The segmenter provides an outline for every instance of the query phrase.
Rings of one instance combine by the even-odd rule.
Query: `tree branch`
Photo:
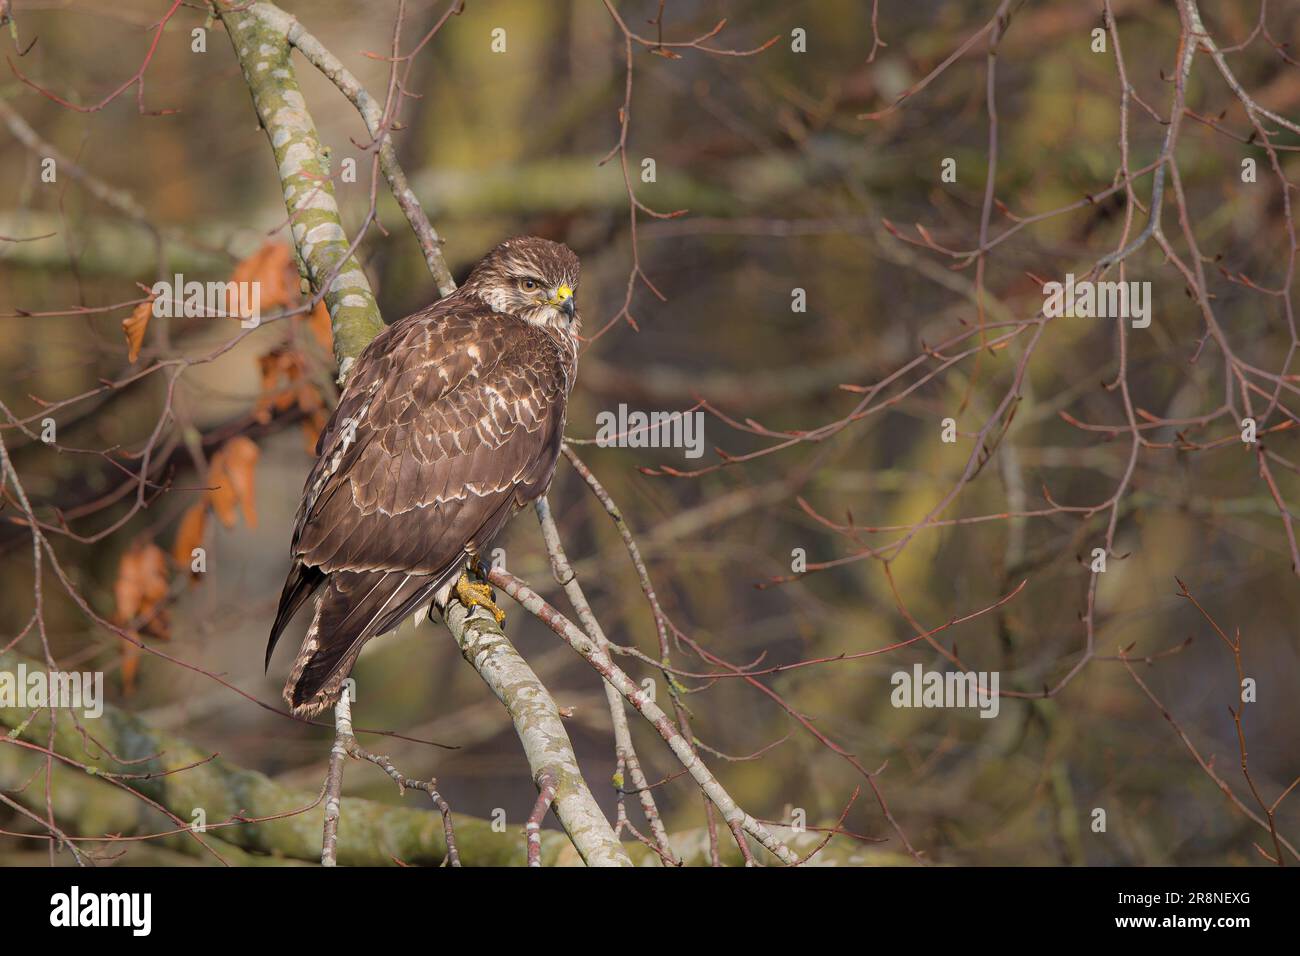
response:
[[[269,2],[252,4],[250,12],[270,28],[285,37],[288,43],[295,47],[339,89],[358,110],[371,136],[378,140],[380,167],[393,195],[416,235],[430,271],[435,279],[440,295],[445,296],[454,291],[455,286],[441,249],[442,240],[425,214],[400,165],[387,128],[393,118],[385,119],[385,108],[366,91],[351,72],[291,15]]]
[[[253,3],[236,7],[224,0],[218,5],[252,93],[255,107],[270,140],[292,225],[293,240],[315,290],[325,289],[324,299],[331,317],[341,381],[364,348],[384,326],[374,296],[344,233],[316,130],[297,83],[290,57],[290,33],[333,71],[336,84],[346,72],[336,61],[323,59],[323,48],[272,3]],[[456,603],[445,614],[446,623],[463,654],[510,712],[537,784],[546,770],[556,779],[555,812],[584,860],[593,865],[630,865],[630,861],[581,776],[571,745],[549,692],[513,648],[494,619],[468,614]],[[371,97],[361,101],[360,86],[347,74],[359,102],[374,103]],[[372,111],[366,122],[383,132],[379,119]],[[440,285],[451,282],[443,263]]]
[[[211,864],[220,862],[184,832],[158,836],[176,825],[129,791],[147,795],[175,815],[188,820],[197,806],[207,809],[207,840],[230,865],[282,865],[319,861],[321,807],[318,794],[286,788],[263,775],[220,760],[196,763],[212,756],[184,739],[159,732],[135,716],[108,705],[95,727],[96,754],[87,754],[87,743],[65,719],[66,731],[56,737],[56,752],[76,756],[76,765],[54,763],[54,806],[63,831],[75,842],[80,834],[96,834],[82,842],[83,851],[101,843],[116,854],[128,842],[150,841]],[[442,864],[446,856],[445,833],[429,812],[345,796],[342,801],[337,861],[342,865]],[[44,814],[45,789],[30,782],[44,767],[44,755],[24,749],[18,741],[47,741],[45,717],[33,721],[19,734],[0,735],[0,787],[19,803]],[[527,841],[521,826],[495,832],[490,821],[454,813],[457,840],[466,863],[472,866],[525,866]],[[835,838],[809,865],[906,864],[907,858],[843,836]],[[708,834],[700,827],[673,834],[673,850],[686,865],[709,865]],[[557,831],[540,831],[541,860],[544,866],[581,865],[567,836]],[[791,848],[806,854],[821,841],[816,831],[782,833]],[[0,707],[0,726],[21,727],[30,715],[22,709]],[[654,865],[658,856],[639,844],[628,843],[626,851],[638,865]],[[0,656],[0,666],[40,668],[40,662],[13,653]],[[106,773],[136,774],[125,791],[108,785]],[[236,806],[244,818],[266,822],[224,824],[223,810]],[[741,857],[735,847],[723,847],[724,862],[737,863]],[[190,764],[197,764],[182,772],[158,776]],[[311,806],[293,817],[283,814]]]
[[[224,0],[218,6],[253,98],[254,106],[272,147],[290,221],[293,241],[314,291],[323,291],[334,334],[334,348],[341,380],[365,346],[384,326],[369,282],[350,246],[343,228],[333,186],[316,129],[298,84],[286,39],[256,14],[263,4],[233,5]]]
[[[554,812],[584,860],[591,865],[611,866],[630,865],[632,861],[619,843],[584,780],[554,699],[487,611],[477,606],[471,614],[460,602],[450,602],[444,619],[463,655],[509,711],[533,773],[534,781],[541,790],[543,776],[548,772],[555,784]]]
[[[518,603],[541,620],[585,659],[654,727],[695,782],[722,814],[742,846],[745,834],[750,835],[784,863],[793,864],[799,859],[762,823],[744,811],[706,767],[689,742],[677,729],[656,702],[612,661],[606,651],[519,579],[501,569],[493,569],[489,576],[491,582],[505,591]]]

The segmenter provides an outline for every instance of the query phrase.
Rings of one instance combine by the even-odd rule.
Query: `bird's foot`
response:
[[[463,572],[455,587],[456,596],[465,607],[471,611],[476,606],[482,606],[492,613],[497,623],[501,624],[505,618],[505,612],[494,603],[494,591],[488,584],[471,582],[467,573]]]

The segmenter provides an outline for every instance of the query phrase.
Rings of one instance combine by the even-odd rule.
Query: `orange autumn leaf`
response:
[[[260,453],[255,443],[245,436],[237,436],[226,443],[213,457],[210,463],[208,477],[209,489],[207,499],[217,516],[227,528],[234,527],[237,506],[242,512],[245,522],[249,527],[257,527],[254,491],[254,469]]]
[[[136,571],[140,577],[142,598],[145,606],[141,610],[148,611],[166,599],[168,591],[168,567],[164,551],[157,544],[149,543],[140,549],[137,553]]]
[[[261,387],[259,397],[253,411],[253,416],[260,424],[267,424],[270,420],[279,378],[278,361],[273,352],[259,357],[258,361],[261,381]]]
[[[140,582],[134,570],[134,559],[129,552],[120,559],[118,573],[114,583],[115,608],[113,618],[115,624],[124,625],[137,615],[142,602]]]
[[[238,502],[232,481],[227,476],[222,455],[219,451],[210,462],[207,480],[209,487],[205,499],[225,528],[233,528],[236,521]]]
[[[191,569],[194,549],[202,546],[207,523],[208,503],[200,500],[190,507],[184,514],[178,527],[173,545],[172,556],[177,565],[184,569]],[[191,577],[198,577],[190,570]]]
[[[304,382],[297,391],[297,404],[300,409],[312,415],[324,410],[324,401],[316,385],[310,382]]]
[[[164,605],[168,596],[169,575],[166,554],[154,543],[141,540],[133,544],[120,558],[114,586],[115,609],[113,614],[115,623],[124,626],[140,618],[146,618],[145,629],[155,636],[165,639],[169,637],[169,618]]]
[[[133,364],[138,357],[152,312],[154,297],[150,296],[148,300],[137,305],[130,316],[122,320],[122,328],[128,344],[128,361]]]
[[[140,649],[136,645],[124,641],[121,645],[121,666],[122,688],[124,695],[129,696],[135,692],[137,675],[139,668]]]
[[[322,407],[311,413],[301,424],[306,453],[310,455],[315,455],[320,434],[329,418]]]
[[[329,418],[324,401],[317,386],[313,383],[304,381],[297,391],[297,406],[308,415],[301,424],[307,453],[314,454],[319,436]]]
[[[258,283],[258,306],[263,310],[292,305],[298,297],[298,275],[289,246],[283,243],[268,241],[254,253],[237,264],[231,276],[232,282],[237,283],[228,292],[227,313],[232,316],[246,317],[245,310],[240,309],[240,299],[237,292],[239,283]]]
[[[260,357],[261,392],[253,413],[256,420],[264,424],[271,420],[273,412],[285,411],[295,406],[306,415],[301,426],[308,454],[313,452],[320,432],[328,419],[328,413],[319,386],[308,378],[305,357],[301,352],[283,346]]]
[[[225,445],[227,472],[233,483],[246,524],[251,528],[257,527],[257,518],[255,506],[254,473],[256,464],[260,456],[260,452],[256,444],[245,436],[236,436]]]
[[[332,354],[333,344],[332,326],[328,310],[323,300],[317,303],[307,320],[308,327],[324,351],[328,354]]]
[[[139,552],[142,545],[134,544],[119,557],[118,572],[114,582],[114,597],[115,601],[114,622],[123,625],[134,619],[140,612],[143,602],[143,583],[139,570]]]
[[[302,337],[304,328],[327,356],[333,352],[333,333],[328,309],[321,300],[307,316],[293,315],[293,334],[274,349],[258,358],[261,390],[252,415],[259,423],[267,424],[275,413],[287,411],[296,406],[305,416],[300,426],[308,454],[313,452],[320,433],[328,419],[326,401],[318,384],[312,381],[309,372],[309,357]],[[302,301],[289,248],[268,242],[257,253],[240,263],[235,272],[234,279],[248,281],[267,274],[282,274],[285,278],[282,288],[269,281],[270,296],[263,290],[261,304],[266,307],[299,305]],[[233,524],[236,504],[242,500],[230,490],[211,495],[214,509],[227,527]],[[209,485],[230,485],[223,473],[209,480]]]
[[[254,411],[254,417],[263,424],[269,422],[273,411],[283,411],[295,405],[294,385],[303,374],[299,355],[281,348],[261,356],[259,360],[261,379],[261,393]],[[281,378],[287,379],[287,385],[281,386]]]

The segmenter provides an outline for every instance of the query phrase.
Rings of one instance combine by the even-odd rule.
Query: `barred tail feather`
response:
[[[284,584],[275,619],[269,637],[265,655],[264,668],[268,669],[272,654],[283,631],[302,605],[317,591],[326,578],[326,574],[315,567],[295,562],[288,575]]]
[[[341,654],[338,646],[327,640],[322,647],[321,632],[322,607],[329,594],[328,590],[317,598],[314,615],[283,690],[283,696],[295,716],[312,717],[331,707],[338,700],[342,688],[360,651],[362,641],[352,650],[343,645]]]
[[[313,716],[334,705],[363,646],[370,638],[394,629],[417,608],[429,600],[446,575],[437,576],[378,571],[356,572],[343,571],[331,574],[317,601],[313,618],[291,670],[283,695],[296,716]]]

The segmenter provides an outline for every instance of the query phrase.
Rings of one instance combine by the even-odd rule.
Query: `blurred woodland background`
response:
[[[1073,865],[1296,863],[1300,799],[1283,797],[1300,773],[1300,606],[1293,510],[1300,499],[1293,189],[1300,145],[1300,12],[1294,5],[1148,0],[1005,2],[467,0],[408,61],[392,143],[457,277],[502,237],[532,233],[567,242],[581,257],[585,345],[565,431],[634,534],[666,621],[682,706],[701,756],[740,804],[760,820],[832,828],[836,862]],[[279,822],[251,824],[265,780],[311,799],[321,788],[333,730],[278,714],[288,651],[261,668],[312,442],[337,393],[328,317],[300,288],[276,165],[221,19],[200,1],[6,2],[0,99],[0,432],[8,461],[0,487],[0,669],[23,659],[107,674],[108,724],[1,706],[0,864],[285,862],[289,828],[320,838],[319,805]],[[508,715],[437,624],[406,624],[360,658],[353,715],[365,745],[437,789],[467,829],[464,863],[485,862],[471,823],[503,812],[512,849],[537,794]],[[344,225],[389,322],[438,296],[421,249],[381,177],[371,225],[372,136],[332,80],[295,53],[296,76],[324,147]],[[668,707],[656,621],[615,523],[567,460],[548,495],[565,547],[608,638],[649,655],[616,659]],[[507,633],[561,706],[582,769],[603,809],[648,833],[637,797],[618,798],[609,713],[597,675],[539,621],[503,596]],[[282,2],[381,103],[390,87],[396,3]],[[156,279],[228,280],[240,270],[299,313],[246,331],[228,317],[131,321]],[[1042,315],[1044,281],[1104,276],[1152,283],[1152,325]],[[891,674],[924,668],[1000,672],[1000,714],[891,706]],[[705,411],[705,453],[595,446],[597,415],[618,408]],[[632,714],[631,732],[668,832],[708,841],[703,798],[656,733]],[[572,617],[530,512],[500,539],[507,568]],[[187,779],[220,772],[235,794],[202,844],[174,831],[191,820]],[[378,768],[352,763],[343,792],[440,820],[423,794],[400,794]],[[447,0],[407,0],[400,44],[406,54],[454,7]],[[172,740],[165,760],[136,735],[143,725]],[[179,562],[199,542],[207,569],[193,578]],[[197,767],[143,780],[181,754]]]

